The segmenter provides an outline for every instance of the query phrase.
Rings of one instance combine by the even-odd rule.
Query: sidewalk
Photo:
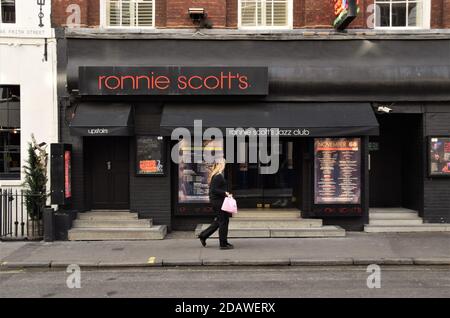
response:
[[[209,239],[207,248],[203,248],[197,239],[181,238],[175,234],[173,238],[160,241],[102,241],[80,242],[0,242],[0,270],[16,268],[58,268],[62,269],[70,264],[77,264],[82,267],[95,268],[130,267],[163,266],[211,266],[248,265],[273,266],[356,265],[378,264],[383,265],[450,265],[450,233],[432,233],[374,234],[349,232],[345,238],[268,239],[236,239],[230,240],[235,246],[234,250],[218,250],[218,239]]]

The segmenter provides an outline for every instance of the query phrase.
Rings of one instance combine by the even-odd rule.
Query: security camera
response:
[[[393,111],[394,110],[386,106],[379,106],[377,109],[378,112],[383,113],[392,113]]]

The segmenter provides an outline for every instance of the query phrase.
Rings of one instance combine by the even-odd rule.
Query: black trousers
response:
[[[213,204],[213,208],[217,215],[214,220],[212,224],[206,229],[200,233],[199,237],[206,239],[208,238],[215,232],[219,229],[219,241],[221,247],[225,247],[228,243],[227,239],[228,237],[228,230],[229,220],[230,214],[220,209],[220,206],[214,206]]]

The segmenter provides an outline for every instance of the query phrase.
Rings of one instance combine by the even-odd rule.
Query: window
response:
[[[242,28],[270,28],[275,29],[279,28],[282,29],[291,28],[292,24],[292,0],[239,0],[239,26]]]
[[[105,8],[106,19],[104,24],[108,27],[154,27],[154,4],[155,0],[104,0],[106,5]]]
[[[20,90],[19,86],[0,86],[0,179],[20,179],[20,170],[21,165],[20,160]]]
[[[1,0],[0,4],[1,6],[1,22],[4,23],[14,23],[16,22],[15,5],[15,0]]]
[[[428,23],[430,11],[428,4],[428,0],[375,0],[376,7],[375,18],[377,28],[426,28]]]

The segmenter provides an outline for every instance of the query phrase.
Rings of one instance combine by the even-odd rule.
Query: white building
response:
[[[22,167],[27,159],[27,146],[31,139],[31,134],[35,135],[38,142],[44,142],[48,145],[58,140],[58,122],[56,84],[56,41],[54,31],[51,26],[51,1],[40,0],[36,1],[24,0],[0,0],[1,19],[0,24],[0,188],[19,188],[23,182],[24,176]]]

